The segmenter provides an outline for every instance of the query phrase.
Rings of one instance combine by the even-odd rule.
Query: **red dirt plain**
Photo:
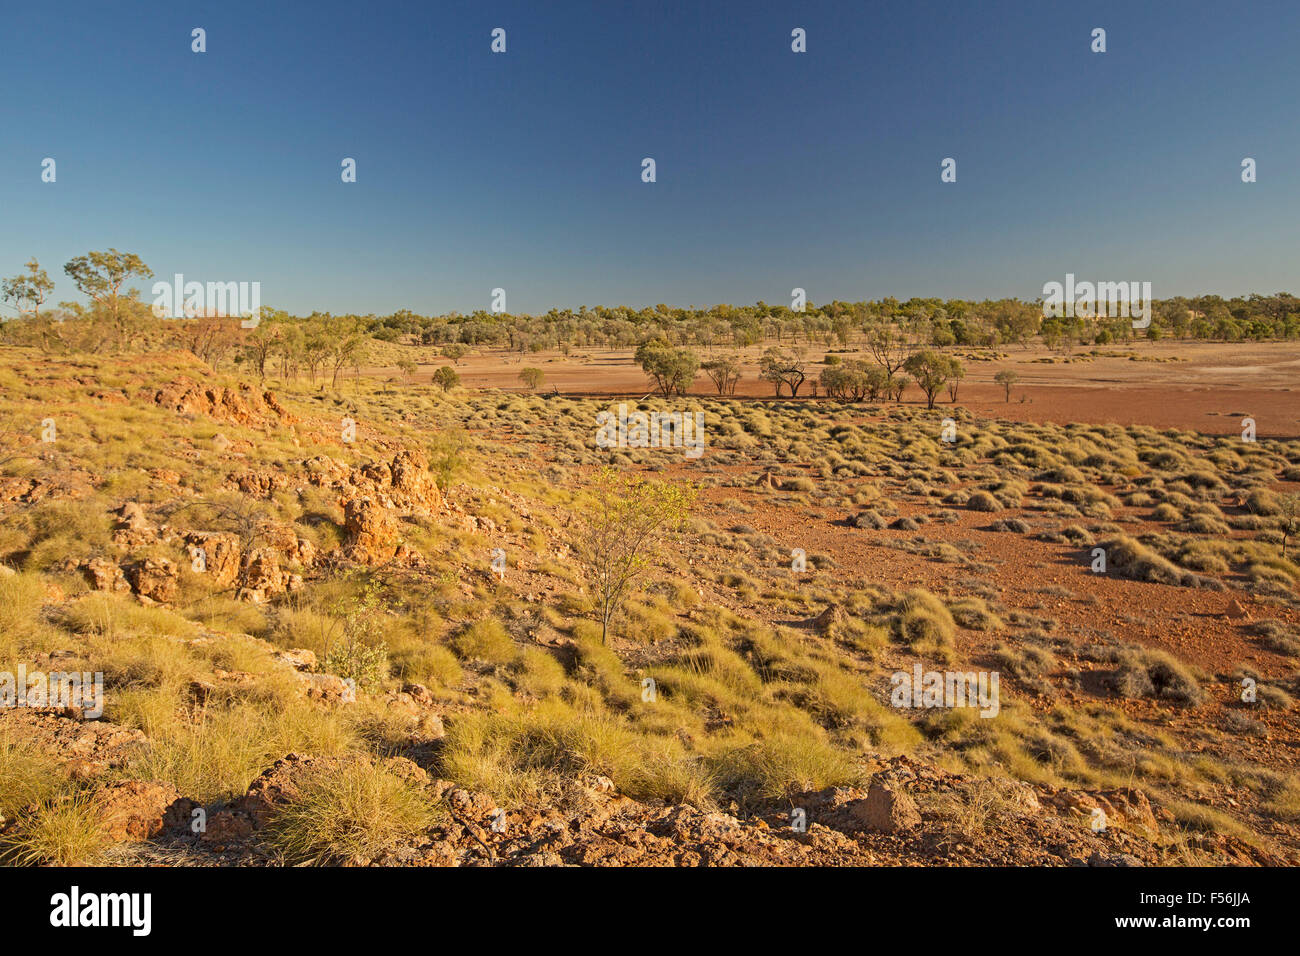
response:
[[[1300,343],[1144,343],[1104,347],[1097,358],[1080,349],[1067,361],[1041,347],[1010,347],[988,362],[964,359],[966,374],[957,401],[979,417],[1038,422],[1143,424],[1162,429],[1179,428],[1210,434],[1239,434],[1243,415],[1255,418],[1259,438],[1292,439],[1300,435]],[[496,350],[467,356],[456,366],[465,387],[524,391],[518,377],[521,368],[532,366],[545,371],[544,391],[571,395],[641,397],[653,387],[632,360],[632,349],[611,351],[576,350],[569,358],[555,351],[524,355]],[[761,347],[741,351],[744,374],[736,395],[774,401],[771,386],[757,378]],[[1019,375],[1010,404],[1004,401],[1002,388],[993,382],[994,374],[1009,367]],[[809,379],[799,396],[808,395],[820,371],[824,349],[809,352]],[[417,371],[416,380],[425,383],[438,365],[450,364],[447,359],[431,358]],[[691,394],[713,395],[712,383],[701,373]],[[904,404],[920,404],[922,397],[915,385],[904,394]],[[368,374],[398,378],[396,368],[378,368]],[[837,352],[845,359],[870,357],[863,351]],[[954,354],[968,356],[977,352],[959,349]]]

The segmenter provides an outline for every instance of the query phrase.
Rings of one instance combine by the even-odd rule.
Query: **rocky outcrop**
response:
[[[315,546],[305,539],[299,538],[293,526],[285,523],[267,523],[258,529],[257,541],[274,550],[286,561],[303,566],[311,566],[318,558]]]
[[[238,585],[238,598],[259,605],[274,596],[299,589],[303,584],[303,577],[285,567],[286,563],[308,568],[317,560],[316,550],[311,543],[296,536],[292,527],[284,523],[266,524],[259,529],[256,539],[261,545],[244,552],[239,538],[234,534],[222,532],[189,532],[183,535],[192,557],[200,558],[193,567],[196,572],[208,574],[217,587],[226,588]]]
[[[286,425],[294,424],[299,420],[290,414],[269,391],[260,392],[246,384],[240,384],[237,390],[215,385],[201,385],[186,377],[181,377],[147,394],[154,403],[177,413],[190,416],[201,415],[240,426],[257,426],[273,421]]]
[[[158,531],[148,520],[141,506],[135,502],[127,502],[119,511],[119,521],[113,535],[114,544],[128,550],[144,547],[157,539]]]
[[[258,498],[265,499],[270,497],[273,493],[289,486],[290,481],[288,476],[281,472],[246,470],[228,475],[227,483],[245,494]]]
[[[13,502],[25,504],[33,504],[49,499],[76,499],[88,497],[101,480],[101,476],[79,470],[69,470],[39,477],[0,476],[0,503]]]
[[[115,563],[103,558],[91,558],[82,568],[87,580],[95,590],[120,592],[131,590],[122,568]]]
[[[344,505],[345,554],[349,559],[368,566],[384,564],[395,556],[399,543],[399,538],[396,523],[390,513],[375,499],[367,496],[351,499]]]
[[[843,620],[845,614],[837,605],[831,605],[807,622],[817,633],[825,635],[837,624]]]
[[[220,588],[232,587],[239,578],[241,567],[241,541],[234,533],[190,531],[184,535],[184,539],[191,551],[191,558],[197,558],[201,573],[209,575],[213,583]]]
[[[149,742],[141,731],[122,727],[103,720],[84,720],[76,716],[29,708],[0,708],[0,732],[33,742],[43,752],[63,761],[74,777],[83,778],[95,777],[108,770],[122,768],[145,753]]]
[[[141,597],[162,604],[169,603],[175,598],[179,587],[179,571],[174,562],[164,558],[147,558],[131,566],[127,574],[128,578],[135,593]]]
[[[280,566],[280,553],[273,548],[263,547],[251,550],[244,561],[239,599],[256,604],[264,603],[272,596],[302,587],[302,576],[292,574]]]
[[[390,470],[392,495],[395,504],[399,507],[435,511],[442,507],[443,498],[428,468],[428,461],[422,453],[407,450],[398,453],[392,461]]]
[[[442,510],[445,504],[442,494],[428,468],[428,460],[420,451],[402,450],[389,461],[370,461],[354,469],[325,455],[303,461],[302,466],[309,484],[337,491],[343,500],[359,497],[371,497],[383,507],[405,513],[429,514]]]
[[[334,674],[312,673],[302,673],[302,678],[306,695],[309,699],[325,705],[336,705],[352,702],[355,697],[355,690],[341,678]]]
[[[183,797],[170,785],[151,781],[127,780],[108,783],[99,789],[95,797],[102,828],[109,839],[116,842],[149,840],[168,830],[176,829],[185,824],[191,811],[197,804]]]
[[[272,391],[267,390],[262,392],[262,402],[280,421],[284,425],[292,425],[297,424],[301,421],[297,416],[292,415],[278,400]]]
[[[309,649],[296,648],[276,653],[276,657],[281,663],[286,664],[298,671],[313,671],[318,665],[317,655]]]
[[[1081,824],[1101,829],[1114,827],[1131,830],[1135,829],[1155,832],[1159,826],[1156,813],[1145,793],[1134,788],[1086,791],[1074,790],[1055,790],[1045,800],[1060,811],[1080,820]]]

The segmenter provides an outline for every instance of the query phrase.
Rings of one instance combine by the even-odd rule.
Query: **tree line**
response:
[[[798,353],[811,347],[866,347],[873,361],[831,362],[815,381],[832,396],[893,397],[902,386],[900,370],[912,352],[956,347],[1026,347],[1035,340],[1066,354],[1075,347],[1133,341],[1134,337],[1237,341],[1300,338],[1300,300],[1291,294],[1182,297],[1154,301],[1150,327],[1135,331],[1129,318],[1044,317],[1041,301],[920,298],[807,304],[802,311],[761,301],[751,306],[718,305],[704,308],[598,306],[551,310],[541,315],[476,312],[423,315],[404,309],[389,315],[312,313],[304,316],[264,307],[249,330],[227,316],[202,315],[182,320],[158,320],[130,283],[154,276],[139,256],[112,249],[74,257],[63,271],[88,301],[48,303],[55,284],[35,258],[22,271],[0,282],[0,300],[16,317],[0,326],[6,340],[59,352],[127,350],[149,345],[186,348],[211,365],[229,361],[249,366],[260,376],[338,380],[343,370],[359,368],[376,342],[432,346],[455,366],[472,348],[492,348],[527,354],[550,350],[636,349],[636,360],[664,394],[681,394],[702,370],[721,394],[733,394],[740,375],[732,354],[699,359],[698,355],[764,345],[760,376],[777,390],[796,397],[809,375]],[[438,383],[449,389],[459,377],[449,367]],[[950,368],[942,385],[948,387],[961,376]]]

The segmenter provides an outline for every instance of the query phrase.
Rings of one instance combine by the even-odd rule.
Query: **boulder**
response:
[[[227,846],[245,839],[254,832],[254,822],[248,815],[225,810],[221,810],[214,814],[206,821],[206,825],[200,836],[200,842],[217,847]]]
[[[317,656],[314,652],[308,649],[297,648],[284,651],[277,654],[277,658],[282,662],[287,664],[299,671],[311,671],[315,669],[318,663]]]
[[[288,486],[289,480],[287,476],[280,472],[270,471],[257,471],[250,470],[232,474],[227,479],[227,483],[234,486],[247,495],[262,499],[270,498],[273,493]]]
[[[851,805],[852,812],[859,823],[867,829],[889,834],[913,828],[921,823],[922,819],[914,801],[903,789],[889,784],[873,781],[864,800],[857,801]]]
[[[151,781],[127,780],[107,784],[99,790],[96,797],[101,826],[110,839],[117,842],[146,840],[177,826],[186,818],[195,804],[181,797],[178,791],[170,785]]]
[[[374,498],[364,496],[348,500],[344,506],[345,554],[349,559],[368,566],[374,566],[385,563],[394,557],[399,543],[397,527],[393,517]]]
[[[88,581],[95,590],[104,591],[129,591],[130,587],[121,568],[115,563],[103,558],[91,558],[85,565],[83,570]]]
[[[391,481],[395,499],[405,506],[433,510],[440,508],[442,504],[442,496],[433,477],[428,470],[428,462],[422,453],[406,450],[395,455],[390,467]]]
[[[355,690],[341,678],[336,675],[312,673],[301,675],[305,684],[306,695],[308,699],[329,704],[348,703],[355,701]]]
[[[817,632],[821,634],[827,633],[833,625],[841,621],[843,614],[839,607],[831,604],[815,617],[811,619],[810,623]]]
[[[271,548],[262,547],[251,550],[245,558],[242,574],[242,585],[239,592],[239,599],[256,604],[262,604],[270,597],[287,591],[291,575],[280,567],[279,553]]]
[[[408,683],[403,684],[400,689],[402,693],[409,695],[415,702],[421,706],[432,706],[434,702],[433,696],[426,686],[418,683]]]
[[[240,539],[235,534],[218,532],[189,532],[184,537],[190,549],[191,558],[201,557],[202,572],[195,568],[197,572],[209,575],[216,586],[223,588],[232,586],[236,581],[240,573],[241,544]]]
[[[113,534],[113,542],[120,547],[130,550],[142,547],[156,540],[158,531],[147,519],[141,506],[135,502],[128,502],[119,510],[119,522]]]
[[[160,603],[169,603],[176,595],[178,588],[179,573],[175,564],[167,559],[148,558],[129,569],[128,577],[136,594],[144,598]]]

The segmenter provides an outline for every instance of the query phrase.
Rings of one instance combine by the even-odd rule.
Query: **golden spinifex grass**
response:
[[[337,758],[348,772],[312,781],[259,839],[294,861],[340,862],[384,852],[404,830],[432,826],[439,811],[428,793],[380,767],[393,752],[417,756],[430,772],[514,805],[581,800],[584,777],[607,777],[634,799],[763,813],[808,790],[865,783],[881,758],[900,753],[1001,779],[1074,787],[1140,786],[1187,828],[1210,827],[1264,844],[1296,813],[1296,785],[1265,741],[1294,727],[1298,565],[1283,548],[1300,441],[1258,441],[1112,425],[1054,426],[979,419],[955,408],[956,442],[943,442],[938,420],[919,407],[698,399],[710,445],[698,461],[648,448],[600,449],[594,435],[602,401],[359,382],[342,396],[290,381],[275,384],[298,425],[248,424],[177,414],[148,398],[170,378],[211,373],[180,357],[129,369],[113,358],[54,360],[22,356],[22,371],[1,372],[0,412],[25,421],[66,420],[47,458],[0,464],[4,479],[58,478],[49,493],[4,501],[0,532],[0,642],[6,662],[56,653],[78,669],[104,672],[108,722],[143,731],[149,745],[108,771],[108,779],[156,779],[215,812],[285,753]],[[420,567],[352,567],[336,553],[346,537],[337,491],[314,483],[305,462],[326,457],[354,475],[405,446],[429,450],[430,476],[457,511],[399,515],[400,539],[424,559]],[[134,545],[119,534],[123,504],[138,503],[153,524],[238,535],[241,515],[219,504],[248,497],[253,518],[281,525],[331,558],[299,567],[303,587],[255,605],[192,569],[181,537]],[[55,772],[3,814],[17,859],[67,861],[96,854],[77,785]],[[916,665],[1002,671],[1002,709],[989,721],[962,710],[904,712],[889,705],[889,674]],[[646,488],[663,496],[616,603],[603,600],[589,519],[609,508],[609,543],[620,540]],[[130,593],[93,591],[83,565],[94,558],[128,567],[146,557],[176,562],[180,580],[168,606],[147,606]],[[1252,603],[1256,619],[1222,627],[1231,657],[1195,644],[1155,646],[1188,600],[1215,614],[1231,597]],[[317,672],[353,667],[336,654],[352,622],[355,703],[313,701],[281,652],[312,651]],[[405,693],[444,717],[447,735],[434,747],[403,710]],[[954,833],[978,833],[987,808],[946,809]],[[266,494],[235,489],[248,472],[286,477]],[[30,757],[0,750],[14,780],[37,780]],[[122,390],[121,404],[97,403],[80,379]],[[1052,588],[1013,563],[1022,551],[1051,572]],[[1253,673],[1263,707],[1239,703],[1240,681]],[[361,424],[356,444],[336,438],[344,414]],[[1096,547],[1107,551],[1105,575],[1089,570]],[[504,576],[490,565],[493,548],[509,553]]]

